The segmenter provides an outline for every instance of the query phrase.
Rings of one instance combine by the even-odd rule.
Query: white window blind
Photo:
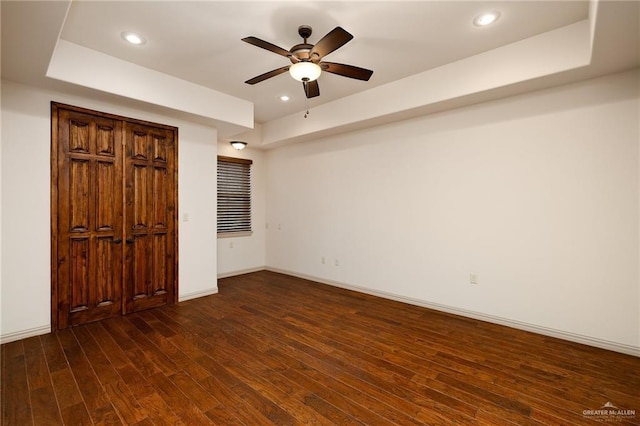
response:
[[[218,156],[217,165],[217,234],[225,233],[246,232],[251,232],[251,160],[228,157]]]

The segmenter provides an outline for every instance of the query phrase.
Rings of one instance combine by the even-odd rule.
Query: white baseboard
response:
[[[29,329],[11,333],[4,334],[0,335],[0,344],[10,343],[11,342],[45,334],[52,332],[50,324],[45,326],[37,327]]]
[[[385,292],[324,279],[278,268],[266,267],[266,270],[293,276],[337,287],[372,295],[413,305],[462,316],[526,331],[573,342],[640,357],[640,347],[633,346],[591,337],[527,323],[505,318],[457,308]]]
[[[218,288],[216,287],[215,289],[211,289],[203,291],[195,292],[182,295],[179,295],[178,300],[178,302],[182,302],[193,299],[211,295],[219,293],[218,292]]]
[[[257,267],[240,270],[232,271],[223,273],[219,273],[217,276],[218,279],[226,278],[239,275],[261,271],[266,270],[266,266],[259,266],[261,267]]]

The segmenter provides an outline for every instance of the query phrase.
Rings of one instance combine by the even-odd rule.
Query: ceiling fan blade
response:
[[[252,36],[251,36],[240,39],[245,42],[253,45],[270,51],[283,56],[288,57],[292,54],[287,50],[268,42]]]
[[[353,36],[341,27],[336,27],[322,38],[319,42],[314,45],[309,54],[310,59],[315,53],[321,58],[341,47],[353,38]]]
[[[311,98],[319,96],[320,92],[319,91],[319,86],[317,80],[312,80],[314,81],[307,82],[303,82],[304,91],[307,98]]]
[[[289,70],[290,66],[285,66],[265,73],[255,77],[249,80],[245,81],[245,83],[252,85],[263,81],[270,78],[286,72]]]
[[[331,73],[355,79],[367,81],[369,80],[374,71],[354,66],[337,63],[329,62],[323,62],[319,65],[321,65],[322,70]]]

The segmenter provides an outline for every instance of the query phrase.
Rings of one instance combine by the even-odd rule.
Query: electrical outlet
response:
[[[326,263],[326,259],[323,255],[321,258],[321,263],[324,264]]]
[[[334,261],[335,266],[340,266],[340,263],[338,259],[335,259],[335,263]]]
[[[469,278],[470,284],[478,285],[478,275],[474,273],[471,273]]]

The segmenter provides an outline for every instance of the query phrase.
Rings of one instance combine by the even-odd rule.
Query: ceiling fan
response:
[[[331,62],[321,61],[325,56],[341,47],[354,37],[341,27],[337,27],[328,33],[314,45],[308,43],[307,40],[312,33],[312,28],[306,24],[298,27],[298,34],[304,39],[303,43],[293,46],[290,50],[286,50],[273,44],[252,36],[243,38],[242,41],[278,54],[287,57],[292,64],[265,73],[248,80],[244,83],[252,85],[288,71],[294,79],[302,82],[306,98],[312,98],[320,95],[317,79],[323,71],[359,80],[368,81],[374,71],[354,66]]]

